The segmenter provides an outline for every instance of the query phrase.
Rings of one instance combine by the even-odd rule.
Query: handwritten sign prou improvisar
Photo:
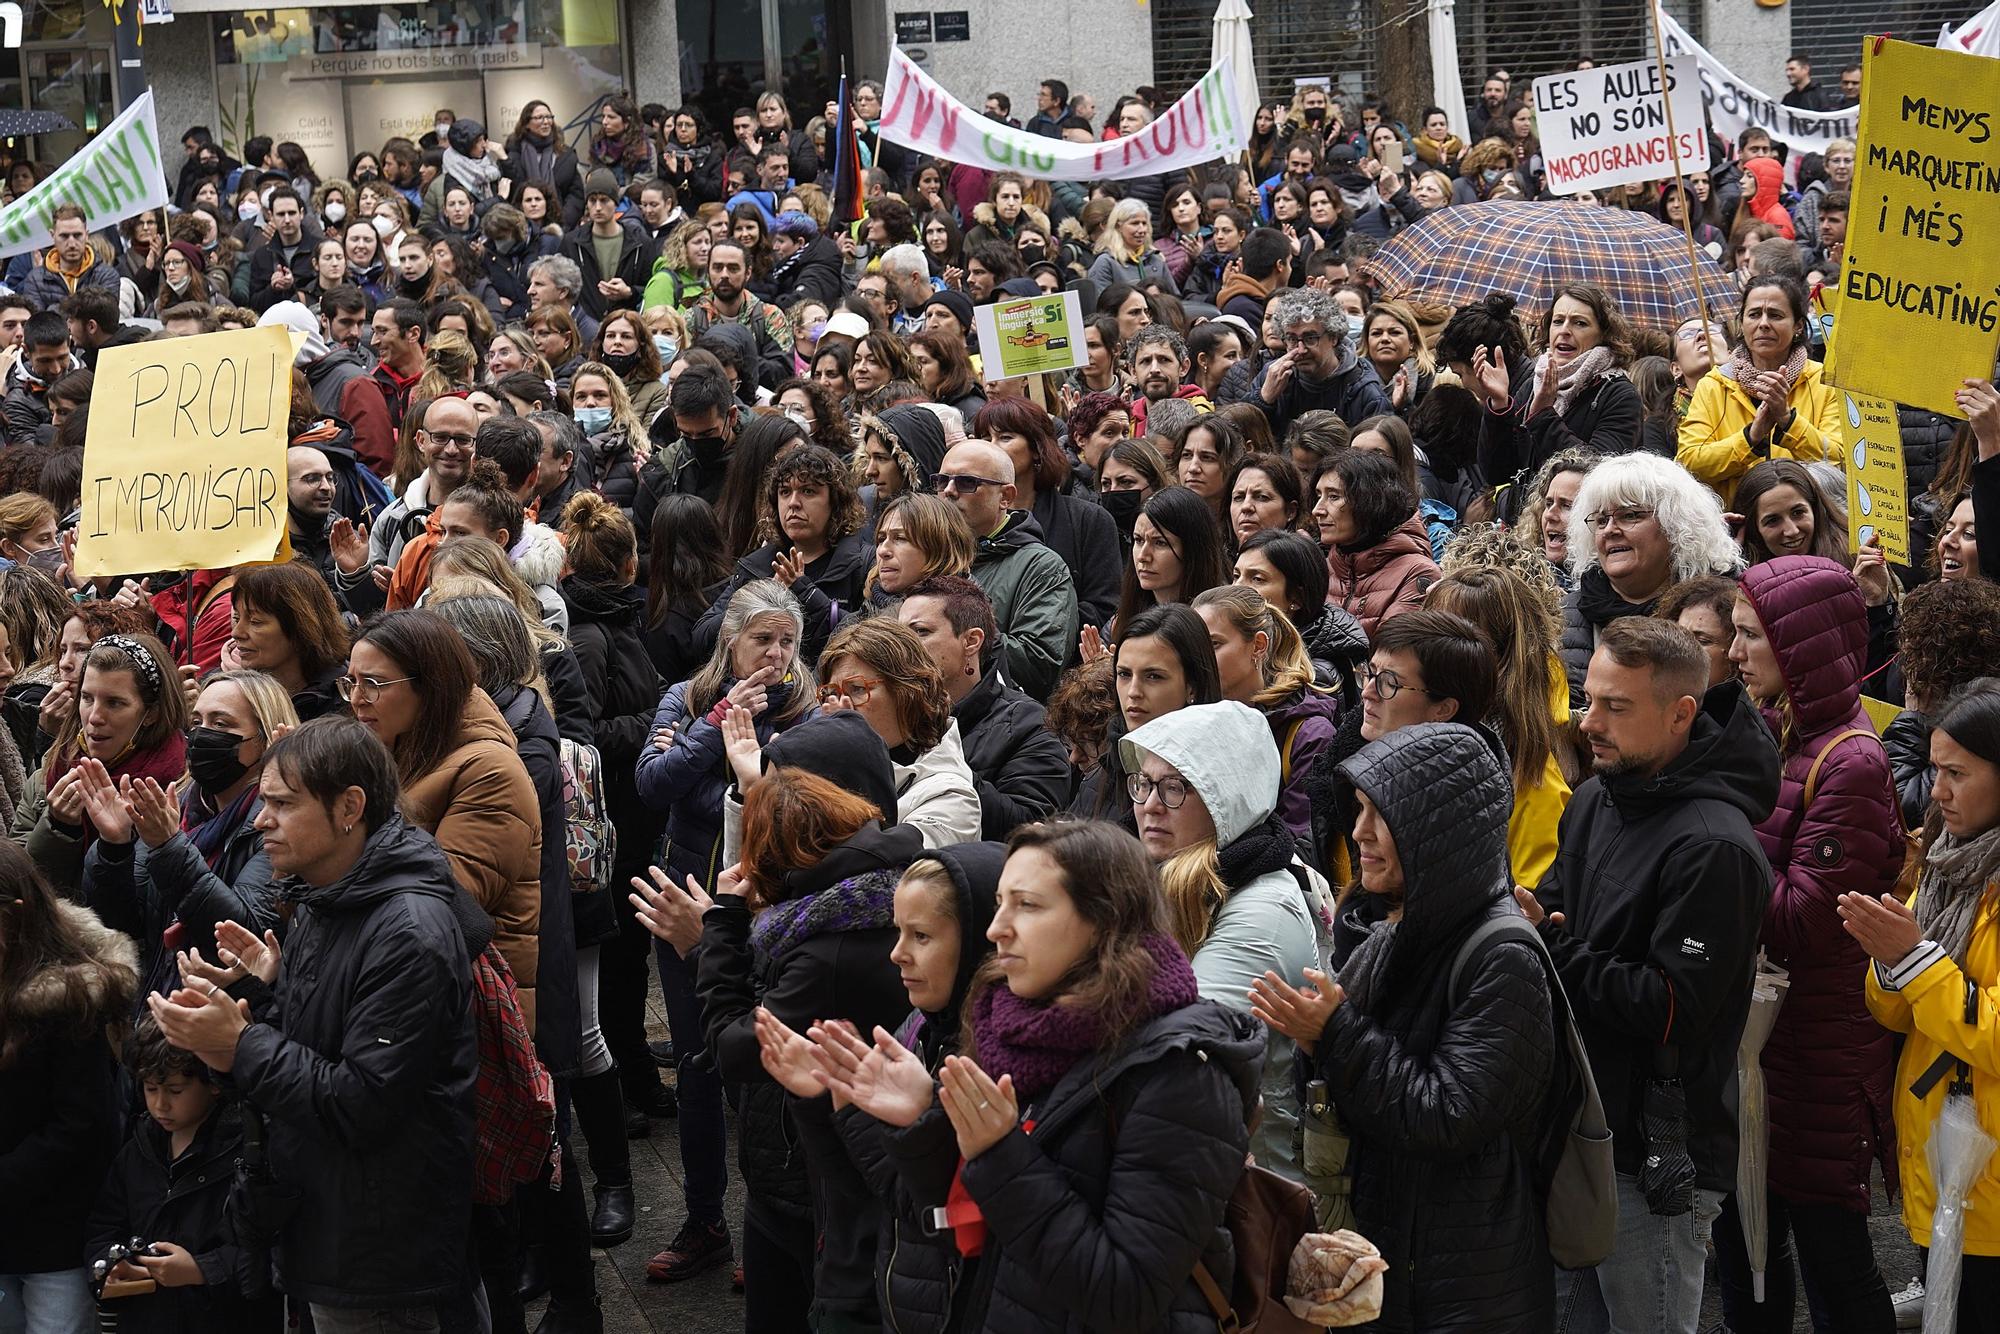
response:
[[[85,577],[224,567],[275,558],[285,538],[287,522],[286,456],[293,348],[284,327],[264,327],[106,348],[99,355],[86,440],[76,570]]]
[[[1961,417],[1954,396],[1963,379],[1990,377],[2000,336],[2000,211],[2000,60],[1892,41],[1864,46],[1861,128],[1837,308],[1839,333],[1828,362],[1828,379],[1846,389]]]
[[[1710,158],[1698,72],[1692,59],[1676,56],[1667,61],[1668,88],[1663,98],[1658,63],[1651,60],[1574,71],[1538,78],[1533,85],[1534,108],[1549,191],[1556,194],[1570,194],[1662,178],[1674,174],[1675,145],[1669,142],[1667,104],[1671,100],[1672,124],[1678,143],[1680,170],[1685,174],[1708,169]]]

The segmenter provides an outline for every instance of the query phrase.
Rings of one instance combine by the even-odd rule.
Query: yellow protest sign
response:
[[[1912,563],[1908,515],[1905,464],[1896,409],[1891,402],[1843,392],[1840,427],[1843,444],[1843,465],[1848,479],[1849,547],[1854,553],[1874,540],[1891,562],[1907,566]]]
[[[275,559],[286,536],[288,416],[293,349],[284,327],[266,327],[105,348],[99,355],[85,446],[81,509],[75,563],[78,574],[93,576],[223,567]]]
[[[1868,41],[1864,47],[1860,135],[1839,289],[1841,338],[1828,360],[1828,379],[1841,387],[1961,417],[1953,397],[1963,379],[1991,376],[2000,321],[2000,150],[2000,60],[1898,42]]]

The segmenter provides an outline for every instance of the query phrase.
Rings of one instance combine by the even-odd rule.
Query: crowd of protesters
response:
[[[1719,148],[1715,170],[1594,199],[1689,224],[1737,278],[1710,318],[1644,328],[1590,282],[1531,306],[1503,290],[1454,310],[1375,292],[1359,261],[1427,211],[1546,194],[1526,90],[1492,78],[1464,142],[1444,117],[1310,88],[1258,110],[1247,160],[1172,176],[1083,184],[921,159],[879,136],[880,87],[806,117],[769,94],[713,132],[700,112],[610,99],[573,143],[541,100],[503,138],[446,111],[425,146],[396,138],[324,178],[294,145],[187,133],[172,209],[90,236],[80,208],[55,209],[51,245],[10,265],[0,306],[0,817],[0,1330],[266,1331],[525,1331],[602,1330],[591,1251],[628,1243],[643,1209],[686,1211],[645,1274],[665,1285],[732,1268],[747,1331],[1213,1329],[1245,1158],[1311,1190],[1318,1219],[1380,1248],[1380,1330],[1697,1330],[1710,1254],[1729,1329],[1790,1330],[1801,1288],[1816,1329],[1886,1333],[1920,1292],[1876,1261],[1867,1225],[1878,1167],[1922,1248],[1941,1198],[1926,1144],[1949,1096],[1999,1135],[2000,567],[1977,542],[2000,497],[2000,393],[1966,380],[1958,420],[1902,409],[1915,560],[1855,545],[1812,288],[1839,261],[1855,146],[1781,161],[1761,131]],[[289,562],[85,579],[72,569],[94,365],[105,347],[263,324],[298,338],[287,436]],[[1618,1225],[1593,1268],[1556,1267],[1544,1208],[1586,1073],[1563,1037],[1573,1021],[1614,1139]],[[980,304],[1064,288],[1082,294],[1087,360],[1065,375],[989,379],[975,337]],[[1753,1208],[1739,1193],[1738,1051],[1759,969],[1789,973],[1767,1046],[1769,1181]],[[1981,1169],[1969,1193],[1958,1329],[2000,1330],[2000,1174]],[[1157,109],[1149,88],[1105,110],[1046,81],[1028,130],[1075,141],[1137,132]],[[645,1198],[627,1144],[675,1117],[683,1203]],[[833,164],[851,134],[863,159],[859,221],[836,220]]]

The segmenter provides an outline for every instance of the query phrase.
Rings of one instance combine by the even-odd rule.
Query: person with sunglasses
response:
[[[1267,364],[1258,375],[1253,399],[1270,420],[1274,436],[1282,439],[1293,421],[1307,412],[1319,409],[1333,410],[1343,422],[1356,422],[1395,411],[1374,366],[1358,355],[1346,338],[1347,317],[1329,294],[1310,288],[1285,289],[1270,302],[1269,317],[1283,340],[1284,353]]]
[[[822,711],[859,713],[888,747],[894,766],[897,797],[897,823],[920,829],[927,849],[979,840],[983,818],[976,783],[965,757],[959,726],[939,667],[916,632],[891,615],[846,622],[833,635],[819,661],[819,697]]]
[[[1074,579],[1064,559],[1044,544],[1042,529],[1032,513],[1016,508],[1015,467],[1007,451],[990,441],[965,440],[948,450],[933,481],[936,490],[957,506],[978,542],[970,575],[986,592],[1006,646],[1006,675],[1032,697],[1047,697],[1076,643],[1079,613]]]
[[[1259,711],[1239,701],[1194,704],[1154,718],[1125,735],[1118,747],[1139,838],[1158,870],[1168,929],[1190,960],[1201,997],[1247,1014],[1251,984],[1273,972],[1295,986],[1304,984],[1306,968],[1322,966],[1331,945],[1332,897],[1323,879],[1297,861],[1297,843],[1278,811],[1282,764],[1270,724]],[[1296,1180],[1307,1181],[1298,1142],[1300,1103],[1293,1070],[1293,1043],[1275,1028],[1269,1030],[1263,1087],[1265,1112],[1250,1146],[1259,1164]],[[1336,1186],[1332,1180],[1309,1183],[1324,1191]]]

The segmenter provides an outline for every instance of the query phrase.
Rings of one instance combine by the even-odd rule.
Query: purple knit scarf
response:
[[[817,892],[772,906],[757,917],[750,932],[754,949],[762,958],[779,959],[817,935],[886,927],[891,924],[894,889],[900,878],[900,869],[884,869],[865,872]]]
[[[991,1078],[1010,1073],[1018,1098],[1025,1104],[1052,1089],[1073,1066],[1101,1047],[1105,1028],[1102,1015],[1072,1005],[1019,999],[1004,984],[991,987],[980,996],[975,1009],[974,1026],[977,1061]],[[1184,1007],[1198,1000],[1196,980],[1186,956],[1171,936],[1153,933],[1144,940],[1155,961],[1153,976],[1137,1024]]]

